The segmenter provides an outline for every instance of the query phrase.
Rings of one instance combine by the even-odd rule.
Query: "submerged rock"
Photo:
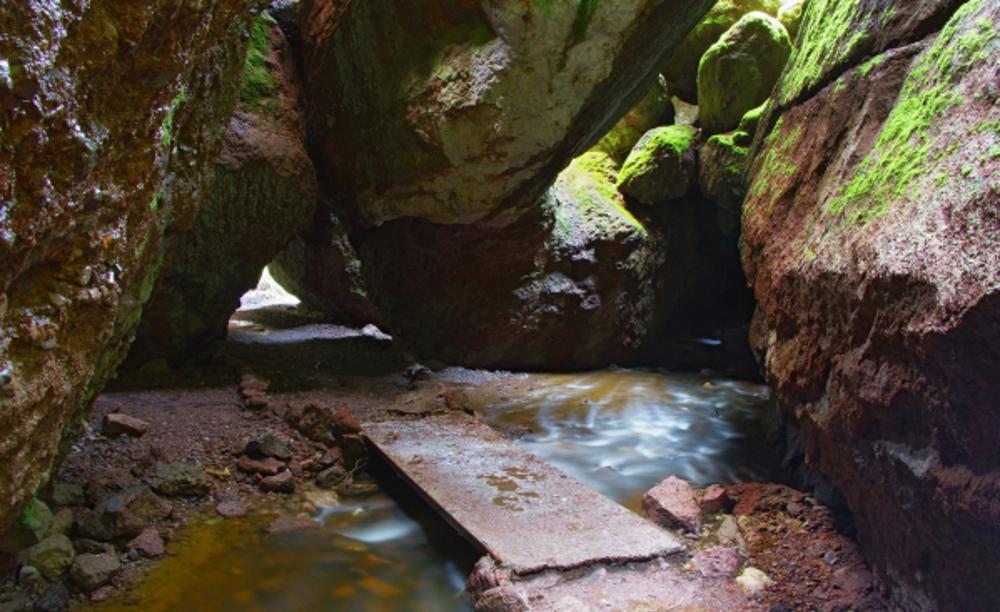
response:
[[[260,15],[253,24],[241,81],[239,106],[229,122],[210,188],[206,192],[192,226],[178,237],[166,261],[161,276],[144,311],[136,341],[130,352],[130,362],[142,362],[158,356],[176,362],[215,340],[225,337],[229,316],[238,308],[240,296],[255,286],[262,270],[309,220],[315,207],[317,189],[315,172],[304,147],[304,128],[298,80],[291,50],[279,27],[267,14]]]
[[[744,114],[767,100],[789,57],[792,46],[788,34],[778,20],[764,13],[752,11],[743,17],[706,51],[699,65],[698,82],[699,118],[702,126],[708,134],[715,134],[736,128]]]
[[[997,609],[1000,605],[995,560],[1000,541],[1000,456],[994,451],[1000,431],[1000,413],[993,408],[1000,394],[1000,359],[994,347],[1000,345],[1000,183],[1000,109],[993,94],[1000,79],[999,5],[994,2],[934,3],[935,10],[904,1],[885,2],[875,11],[845,9],[843,3],[812,0],[803,20],[796,55],[776,89],[776,108],[762,121],[743,220],[743,260],[759,304],[751,338],[766,369],[777,406],[808,465],[819,469],[843,496],[854,516],[863,548],[899,608]]]
[[[698,133],[694,127],[683,125],[674,125],[652,129],[645,133],[629,154],[618,176],[617,182],[618,190],[642,203],[649,205],[686,196],[691,191],[697,177],[696,164],[697,160],[696,141]]]

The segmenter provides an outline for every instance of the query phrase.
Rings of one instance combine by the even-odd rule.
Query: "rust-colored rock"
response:
[[[885,2],[872,11],[842,11],[842,2],[810,2],[800,31],[799,48],[777,89],[779,102],[759,129],[743,223],[743,260],[759,304],[752,339],[762,359],[778,405],[791,427],[799,429],[805,461],[825,473],[853,511],[861,542],[876,572],[890,585],[895,605],[902,608],[994,609],[1000,607],[996,550],[1000,548],[1000,455],[995,451],[1000,428],[1000,356],[994,348],[1000,344],[1000,157],[1000,108],[986,92],[1000,82],[1000,38],[996,33],[1000,4],[978,0],[958,2]],[[855,49],[849,34],[860,26],[874,33]],[[872,47],[887,51],[860,65],[861,55]],[[823,58],[818,69],[805,58]]]
[[[680,528],[690,532],[697,532],[700,526],[701,514],[694,488],[686,481],[675,476],[670,476],[664,480],[644,495],[642,501],[642,508],[648,518],[665,527]]]
[[[164,252],[163,231],[189,224],[234,105],[249,9],[264,4],[257,0],[215,0],[193,3],[96,1],[84,3],[6,2],[0,14],[0,106],[4,110],[0,140],[0,386],[0,526],[0,532],[9,525],[75,435],[90,401],[122,358],[156,278]]]

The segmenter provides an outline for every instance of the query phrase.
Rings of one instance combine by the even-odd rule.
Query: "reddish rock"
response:
[[[260,483],[260,487],[263,491],[289,494],[295,492],[295,478],[291,471],[287,469],[275,475],[263,478]]]
[[[686,481],[674,476],[670,476],[645,494],[642,500],[642,507],[647,517],[662,526],[674,528],[679,527],[691,532],[697,532],[700,526],[700,519],[701,513],[693,487]]]
[[[164,542],[156,528],[151,528],[146,529],[135,538],[128,543],[128,548],[133,549],[146,558],[154,558],[162,556],[165,552]]]
[[[43,482],[55,473],[54,465],[79,435],[94,396],[123,359],[164,256],[170,249],[169,233],[190,222],[221,146],[222,135],[236,103],[251,11],[261,3],[254,0],[214,0],[196,3],[139,3],[97,0],[67,3],[6,2],[0,12],[0,48],[4,49],[0,81],[4,126],[0,136],[0,202],[4,202],[0,226],[0,384],[0,414],[4,415],[3,438],[0,442],[0,533],[12,524]]]
[[[237,468],[244,472],[256,474],[271,475],[278,474],[284,466],[284,463],[271,457],[264,459],[253,459],[245,455],[240,457],[237,463]]]
[[[986,1],[917,3],[895,0],[881,3],[884,24],[864,37],[873,14],[862,8],[843,10],[844,3],[810,4],[798,44],[805,52],[796,54],[776,89],[780,99],[760,124],[743,215],[742,260],[758,302],[751,338],[771,385],[773,399],[796,446],[787,450],[826,477],[852,510],[861,544],[899,609],[1000,610],[996,559],[1000,544],[1000,409],[1000,247],[1000,158],[996,154],[1000,108],[986,92],[1000,82],[1000,40],[988,25],[1000,23],[1000,3]]]
[[[708,514],[720,512],[727,512],[732,508],[733,503],[728,494],[726,489],[720,485],[714,484],[707,487],[701,494],[700,505],[702,512]]]
[[[93,603],[99,603],[105,601],[111,597],[114,592],[114,587],[109,585],[101,587],[91,593],[88,600]]]
[[[348,434],[355,434],[361,432],[361,427],[360,423],[349,409],[344,407],[337,408],[332,417],[330,428],[333,434],[338,436]]]
[[[140,419],[128,415],[117,413],[106,414],[102,421],[101,433],[107,437],[114,438],[124,434],[129,436],[138,438],[145,434],[149,428],[149,423]]]
[[[239,518],[247,515],[248,511],[245,505],[237,501],[225,501],[218,504],[215,508],[215,512],[219,515],[225,518]]]
[[[692,562],[696,569],[705,577],[733,577],[738,573],[742,560],[738,549],[729,547],[712,547],[694,552],[692,556]]]

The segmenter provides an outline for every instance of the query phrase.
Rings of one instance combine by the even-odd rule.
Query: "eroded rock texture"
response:
[[[593,152],[580,157],[564,172],[536,210],[503,229],[481,224],[446,226],[417,222],[387,224],[385,230],[368,236],[359,248],[370,263],[369,277],[376,279],[374,296],[394,322],[393,332],[403,345],[425,355],[474,366],[549,369],[583,368],[634,361],[665,321],[664,313],[677,297],[664,291],[690,263],[691,249],[681,240],[691,234],[691,221],[675,224],[676,241],[666,237],[654,223],[636,218],[624,208],[624,199],[615,189],[616,164],[604,153]],[[425,245],[404,259],[388,258],[383,254],[404,243]]]
[[[759,130],[744,218],[744,263],[759,302],[753,340],[762,355],[781,410],[800,425],[806,460],[822,470],[845,497],[855,517],[860,538],[872,563],[892,587],[895,603],[904,609],[996,609],[1000,604],[996,583],[1000,568],[1000,457],[995,450],[1000,428],[1000,352],[1000,123],[999,4],[985,0],[922,3],[812,0],[803,18],[798,48],[777,90],[778,100]]]
[[[292,53],[279,26],[265,13],[253,23],[247,56],[243,67],[238,107],[228,124],[221,153],[214,166],[214,177],[190,229],[170,238],[170,248],[159,280],[147,305],[129,359],[137,364],[160,357],[176,362],[226,334],[228,318],[239,305],[240,296],[256,285],[262,269],[310,219],[315,208],[317,188],[315,172],[304,147],[304,132],[299,85]]]
[[[77,433],[84,409],[123,356],[155,279],[163,254],[161,238],[166,228],[189,224],[225,127],[233,108],[245,43],[241,39],[253,0],[221,0],[179,3],[165,0],[141,3],[95,0],[88,3],[6,2],[0,13],[0,228],[0,428],[0,531],[12,522],[21,506],[45,480],[63,444]]]
[[[571,158],[587,149],[648,92],[665,55],[711,6],[711,0],[535,2],[454,0],[402,3],[385,0],[352,1],[313,0],[307,4],[303,65],[311,105],[309,127],[322,168],[345,197],[347,211],[373,226],[404,216],[439,223],[470,223],[515,207],[532,206]]]
[[[648,92],[665,54],[707,10],[711,2],[689,1],[602,3],[482,2],[442,0],[412,6],[382,1],[338,3],[316,0],[306,5],[303,62],[309,98],[309,127],[318,171],[330,180],[332,196],[320,204],[340,218],[358,251],[369,294],[396,338],[424,357],[437,357],[468,365],[503,365],[523,367],[579,367],[603,364],[623,346],[639,347],[650,340],[637,330],[652,330],[653,303],[639,295],[656,293],[652,285],[636,292],[633,262],[650,256],[639,248],[656,229],[616,246],[626,236],[615,227],[589,220],[571,275],[569,259],[554,266],[551,259],[561,240],[555,233],[558,207],[544,193],[571,159],[593,144]],[[342,267],[343,250],[336,247],[337,225],[323,209],[293,249],[296,261],[281,260],[311,295],[335,303],[343,313],[343,282],[322,286],[323,270]],[[660,84],[635,116],[650,127],[660,120],[666,97]],[[605,203],[619,198],[612,180],[599,200]],[[557,271],[565,276],[543,288],[546,276]],[[613,262],[624,266],[618,279],[610,272]],[[643,323],[615,328],[630,317]]]

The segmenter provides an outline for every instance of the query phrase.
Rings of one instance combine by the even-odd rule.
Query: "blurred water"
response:
[[[769,394],[766,386],[698,375],[629,370],[617,370],[583,374],[531,375],[517,395],[489,405],[485,418],[499,430],[529,429],[517,442],[584,483],[631,508],[638,509],[642,494],[667,476],[675,475],[701,485],[774,480],[779,478],[779,460],[767,445],[760,414]]]
[[[324,528],[269,536],[264,529],[273,516],[224,521],[216,519],[184,529],[167,558],[157,564],[137,588],[97,608],[126,611],[208,610],[295,611],[301,610],[444,611],[471,609],[461,591],[477,554],[417,499],[414,493],[385,473],[378,473],[384,492],[361,499],[344,499],[340,505],[320,509],[317,518]],[[771,480],[777,477],[777,460],[766,445],[759,415],[768,395],[764,386],[694,375],[622,370],[570,375],[526,375],[517,377],[517,394],[485,406],[485,418],[498,429],[528,428],[517,442],[600,492],[636,510],[642,494],[670,474],[677,475],[700,485],[748,480]]]

